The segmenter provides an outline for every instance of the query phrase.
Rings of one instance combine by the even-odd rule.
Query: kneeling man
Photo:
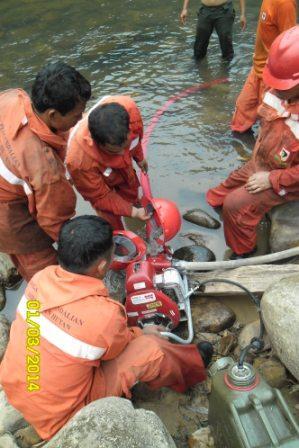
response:
[[[108,270],[113,254],[112,226],[98,216],[81,216],[65,223],[61,230],[58,243],[58,266],[49,266],[35,275],[30,282],[18,307],[16,320],[12,324],[9,344],[0,368],[0,381],[11,404],[20,411],[43,439],[50,439],[80,408],[97,399],[110,396],[132,397],[130,390],[137,381],[145,382],[153,389],[165,386],[182,393],[189,387],[206,379],[205,367],[212,357],[212,346],[206,342],[195,345],[178,346],[160,337],[160,327],[150,325],[142,330],[137,327],[128,327],[126,313],[123,305],[111,299],[102,279]]]

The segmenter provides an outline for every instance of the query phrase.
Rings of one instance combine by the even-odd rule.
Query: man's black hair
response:
[[[79,72],[72,67],[62,62],[57,62],[55,63],[50,63],[43,67],[38,73],[32,87],[31,93],[31,97],[33,104],[37,111],[41,113],[46,111],[48,109],[52,108],[64,115],[73,110],[80,101],[85,102],[89,100],[91,95],[91,87],[89,81],[84,78]]]
[[[90,112],[88,119],[88,124],[89,130],[94,141],[99,145],[104,145],[108,144],[120,146],[127,140],[129,129],[129,121],[130,123],[129,115],[125,108],[121,105],[117,103],[110,103],[108,104],[100,105]]]
[[[84,215],[72,219],[66,222],[61,228],[58,240],[58,262],[65,270],[76,273],[83,274],[99,259],[105,257],[108,251],[112,248],[113,242],[113,231],[111,225],[101,217],[89,215]]]

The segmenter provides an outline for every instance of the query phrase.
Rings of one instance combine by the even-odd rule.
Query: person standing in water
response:
[[[233,32],[233,25],[235,17],[235,11],[233,7],[232,0],[201,0],[202,4],[198,12],[198,17],[195,42],[194,43],[194,58],[197,60],[204,58],[206,55],[210,37],[214,29],[215,29],[218,35],[223,59],[230,60],[233,58],[234,54],[232,38]],[[243,31],[244,31],[246,27],[245,4],[245,0],[240,0],[240,24]],[[188,12],[189,0],[184,0],[183,7],[180,16],[181,23],[185,25]]]

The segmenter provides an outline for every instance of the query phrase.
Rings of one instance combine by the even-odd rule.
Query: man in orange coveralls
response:
[[[127,96],[109,96],[103,98],[71,132],[66,159],[67,166],[76,187],[85,200],[89,201],[98,214],[110,222],[114,229],[123,229],[122,216],[127,216],[146,221],[150,217],[143,208],[136,207],[138,200],[138,192],[139,182],[133,166],[133,159],[144,172],[149,168],[143,154],[141,141],[143,134],[143,122],[138,108],[133,100]]]
[[[66,133],[81,117],[91,93],[90,83],[72,67],[60,62],[46,65],[37,75],[32,88],[31,99],[27,93],[20,89],[7,90],[0,94],[0,251],[9,254],[20,273],[27,281],[37,272],[47,266],[56,263],[56,252],[51,244],[57,239],[60,227],[67,220],[74,215],[76,199],[73,189],[65,176],[64,160],[67,138]]]
[[[273,89],[267,92],[259,109],[259,114],[261,118],[261,130],[254,149],[252,159],[239,169],[231,173],[227,179],[215,188],[209,190],[207,194],[207,201],[212,207],[223,206],[223,214],[224,230],[226,241],[233,251],[232,259],[246,257],[254,251],[256,244],[256,228],[265,213],[275,206],[280,204],[299,199],[299,44],[299,26],[297,25],[278,36],[271,47],[268,60],[264,70],[263,77],[266,86]]]
[[[128,327],[126,313],[122,304],[110,298],[102,280],[109,267],[113,254],[112,226],[99,216],[80,216],[65,223],[61,230],[58,243],[58,254],[59,266],[49,266],[35,275],[30,282],[18,306],[16,319],[12,325],[9,344],[0,367],[0,381],[11,404],[20,411],[43,439],[49,439],[80,409],[94,400],[109,396],[120,396],[131,397],[130,389],[138,381],[145,382],[154,389],[166,386],[182,393],[189,387],[206,379],[205,366],[210,362],[213,350],[211,344],[207,342],[182,346],[173,344],[160,337],[161,326],[147,325],[143,330],[137,327]],[[29,331],[38,329],[36,333]]]
[[[236,101],[236,107],[231,124],[231,130],[242,133],[248,131],[256,121],[258,108],[262,101],[266,86],[264,84],[262,74],[268,57],[268,53],[272,43],[279,34],[288,29],[296,25],[296,0],[263,0],[260,10],[253,60],[253,65],[241,92]]]

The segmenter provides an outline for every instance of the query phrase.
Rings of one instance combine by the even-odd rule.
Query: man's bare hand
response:
[[[161,325],[157,325],[151,324],[153,325],[146,325],[143,329],[143,334],[146,335],[154,335],[162,338],[165,337],[161,335],[161,332],[166,331],[165,327],[164,327]]]
[[[185,25],[188,13],[188,11],[185,7],[184,9],[182,9],[180,16],[180,20],[183,26],[184,25]]]
[[[247,24],[246,16],[245,15],[241,15],[240,18],[240,22],[241,30],[244,31],[245,31]]]
[[[145,209],[146,208],[138,208],[133,206],[132,209],[131,217],[134,218],[140,219],[142,221],[146,221],[150,219],[151,218],[151,214],[148,213]]]
[[[148,163],[146,159],[141,160],[143,161],[137,163],[137,164],[143,173],[146,174],[148,171]]]
[[[270,173],[271,172],[262,171],[254,174],[250,176],[245,186],[246,190],[250,193],[253,194],[261,192],[270,188],[271,188],[271,184],[269,179]]]

